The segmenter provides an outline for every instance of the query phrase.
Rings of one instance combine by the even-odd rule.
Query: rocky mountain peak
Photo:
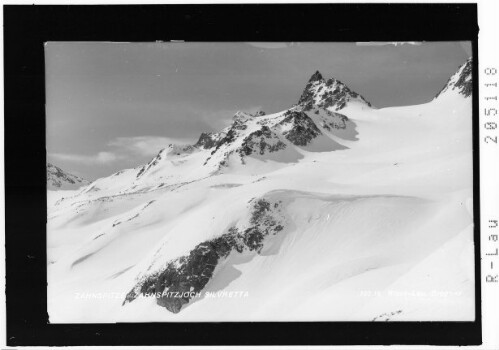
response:
[[[47,163],[47,188],[50,190],[62,190],[77,189],[81,187],[89,184],[89,181],[75,175],[69,173],[54,165],[50,163]]]
[[[324,79],[322,75],[318,70],[311,77],[306,86],[298,102],[305,110],[309,110],[315,107],[319,107],[332,110],[339,110],[343,108],[351,101],[356,101],[367,106],[371,107],[371,103],[359,94],[351,90],[342,82],[334,78]]]
[[[449,91],[457,90],[459,94],[464,95],[464,97],[470,97],[472,93],[472,58],[470,57],[460,66],[455,74],[451,76],[445,85],[439,93],[434,97],[436,98]]]
[[[313,82],[323,80],[323,77],[321,73],[318,70],[310,77],[309,82]]]

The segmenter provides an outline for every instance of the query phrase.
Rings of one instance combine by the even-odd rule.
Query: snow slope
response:
[[[335,321],[474,320],[474,275],[472,197],[471,97],[452,87],[429,103],[413,106],[376,109],[362,97],[334,79],[325,80],[319,72],[312,76],[298,104],[285,111],[268,115],[237,112],[231,125],[218,133],[202,135],[194,146],[169,146],[146,164],[99,179],[80,191],[49,206],[47,247],[48,251],[48,309],[51,322],[194,321]],[[323,95],[317,94],[320,85],[333,92]],[[173,297],[173,293],[184,294],[184,298]]]

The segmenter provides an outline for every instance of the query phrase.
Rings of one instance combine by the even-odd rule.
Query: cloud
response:
[[[63,161],[83,163],[86,164],[101,164],[113,162],[122,159],[123,157],[114,153],[110,152],[99,152],[98,154],[92,155],[64,154],[66,153],[50,153],[49,156],[57,160]]]
[[[192,140],[184,139],[153,136],[137,136],[135,137],[118,137],[109,142],[108,146],[115,148],[117,153],[123,153],[127,154],[132,153],[133,155],[146,156],[152,156],[157,154],[159,150],[166,147],[170,144],[188,144],[192,143]]]
[[[118,161],[139,159],[143,157],[156,155],[161,149],[167,147],[170,143],[181,144],[193,144],[192,140],[152,136],[139,136],[135,137],[118,137],[109,142],[108,145],[113,151],[102,151],[92,155],[88,155],[61,153],[50,153],[47,155],[57,161],[63,161],[75,163],[81,163],[87,165],[109,164]]]
[[[422,42],[356,42],[356,45],[359,46],[377,46],[392,45],[396,46],[407,45],[413,45],[418,46],[422,44]]]

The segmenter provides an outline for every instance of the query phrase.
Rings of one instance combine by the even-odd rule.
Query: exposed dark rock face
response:
[[[285,131],[284,130],[283,134],[289,141],[298,146],[305,146],[309,144],[313,139],[322,134],[313,121],[305,112],[294,111],[292,112],[287,112],[286,116],[278,125],[288,128],[290,129]]]
[[[183,305],[187,303],[190,299],[190,295],[186,295],[178,298],[177,293],[183,295],[187,292],[192,292],[196,293],[201,291],[211,278],[214,270],[221,256],[217,253],[216,248],[210,241],[197,245],[188,256],[182,257],[175,261],[168,264],[166,269],[157,277],[154,288],[156,293],[162,293],[157,299],[157,304],[166,308],[173,313],[178,313]],[[173,294],[164,294],[165,289]]]
[[[313,82],[323,80],[323,77],[321,73],[318,70],[310,77],[309,82]]]
[[[47,166],[47,171],[48,175],[52,175],[58,179],[66,181],[71,184],[75,184],[76,183],[73,178],[70,177],[58,167],[51,165],[53,164],[48,163]]]
[[[235,242],[233,237],[228,233],[213,240],[207,241],[198,245],[187,255],[168,262],[165,268],[160,272],[148,277],[141,282],[131,291],[127,295],[124,303],[133,301],[141,294],[155,297],[158,305],[162,306],[174,313],[178,313],[184,304],[188,303],[193,297],[203,289],[213,275],[214,270],[221,258],[225,258],[235,247]]]
[[[325,129],[329,131],[333,129],[346,129],[347,125],[348,117],[342,114],[328,111],[329,110],[325,110],[327,115],[332,118],[324,118],[323,117],[321,126]]]
[[[271,153],[285,148],[286,144],[279,140],[278,136],[273,132],[266,126],[262,126],[262,128],[248,135],[243,141],[240,151],[240,156],[248,156],[253,153],[257,153],[263,155],[267,152]]]
[[[141,167],[136,176],[137,180],[138,179],[142,176],[150,169],[154,167],[162,160],[164,156],[165,150],[161,150],[154,158],[145,165]]]
[[[281,219],[278,215],[272,215],[273,211],[279,208],[279,203],[272,203],[264,199],[259,199],[254,202],[252,214],[250,220],[250,227],[244,230],[243,234],[237,237],[241,237],[245,247],[246,247],[251,251],[257,251],[259,254],[264,246],[264,239],[271,234],[275,235],[284,228],[280,223]]]
[[[147,167],[147,165],[144,165],[144,167],[143,165],[137,174],[136,177],[137,179],[141,177],[145,172]]]
[[[140,280],[137,284],[127,295],[123,303],[131,302],[141,295],[154,296],[157,304],[164,307],[171,312],[178,313],[182,308],[186,304],[199,293],[200,293],[212,277],[218,264],[226,258],[233,252],[240,253],[247,251],[255,251],[258,255],[264,246],[266,236],[274,235],[283,230],[283,218],[280,206],[281,202],[271,202],[263,198],[250,201],[251,209],[251,216],[246,228],[230,227],[227,232],[216,238],[200,243],[186,255],[170,261],[166,264],[165,268]]]
[[[467,97],[471,96],[472,92],[472,63],[471,59],[465,63],[465,67],[463,69],[459,78],[455,84],[455,87],[459,89],[461,94],[462,94],[466,97]]]
[[[313,106],[314,102],[313,100],[315,95],[313,90],[312,89],[313,84],[314,86],[314,81],[312,81],[307,84],[298,102],[299,105],[308,106],[306,107],[311,108]]]
[[[208,149],[214,147],[216,144],[216,139],[214,138],[214,134],[210,133],[201,133],[201,134],[198,140],[194,146],[199,148]]]
[[[450,89],[453,90],[458,89],[459,93],[467,97],[471,96],[472,92],[472,60],[470,57],[464,64],[460,66],[457,72],[451,77],[449,79],[445,85],[435,97],[436,98],[440,96],[443,93]]]
[[[211,151],[210,155],[203,164],[205,165],[209,162],[213,155],[218,152],[223,152],[223,158],[219,164],[219,168],[227,165],[227,159],[231,152],[229,151],[223,151],[223,149],[228,149],[230,146],[236,139],[239,135],[238,130],[239,126],[234,126],[235,122],[234,122],[228,131],[216,141],[212,151]]]

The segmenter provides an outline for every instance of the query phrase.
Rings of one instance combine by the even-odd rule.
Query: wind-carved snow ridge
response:
[[[372,107],[371,103],[366,100],[363,96],[351,90],[342,82],[334,78],[324,79],[322,75],[318,70],[311,77],[298,102],[299,105],[303,106],[305,110],[309,110],[316,106],[337,111],[342,109],[347,106],[348,103],[353,102],[359,103],[368,107]]]
[[[201,292],[213,276],[218,265],[223,263],[226,258],[231,254],[255,253],[260,254],[265,245],[268,236],[274,236],[284,229],[285,218],[282,212],[282,201],[263,197],[251,200],[249,204],[250,215],[249,220],[231,226],[220,236],[203,242],[195,246],[188,254],[167,262],[165,267],[154,273],[140,277],[138,282],[126,296],[123,305],[133,301],[141,295],[146,296],[154,296],[158,305],[162,306],[174,313],[180,312],[183,306],[191,300],[195,294]]]
[[[457,92],[465,97],[470,97],[472,93],[472,58],[470,57],[466,62],[459,67],[457,72],[452,76],[450,78],[442,89],[435,97],[435,99],[447,92],[457,90]]]

